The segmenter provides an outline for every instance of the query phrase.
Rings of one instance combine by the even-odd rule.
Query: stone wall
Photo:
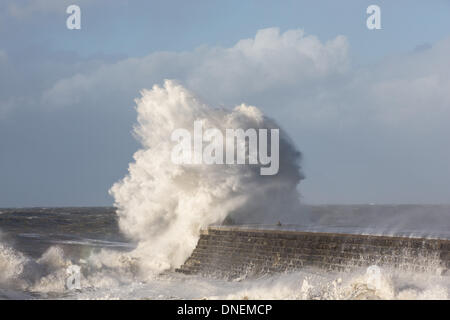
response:
[[[255,275],[267,273],[290,271],[307,267],[315,267],[328,270],[347,271],[360,267],[365,267],[372,265],[387,266],[419,272],[445,273],[450,267],[450,240],[347,234],[307,232],[274,230],[244,229],[236,227],[210,227],[203,231],[197,245],[191,256],[187,260],[177,271],[189,274],[200,274],[217,277],[235,278],[247,275]]]

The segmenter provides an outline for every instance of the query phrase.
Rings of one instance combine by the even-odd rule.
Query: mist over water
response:
[[[338,232],[404,236],[411,237],[441,238],[450,239],[450,205],[446,205],[394,204],[386,204],[382,205],[370,204],[353,205],[327,205],[307,206],[303,212],[310,217],[311,227],[326,231],[334,231]]]

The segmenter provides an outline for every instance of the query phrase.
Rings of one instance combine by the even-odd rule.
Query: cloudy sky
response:
[[[243,102],[260,107],[267,115],[277,120],[289,133],[304,156],[304,180],[300,187],[304,203],[450,203],[450,0],[422,1],[218,1],[212,0],[178,1],[35,0],[31,1],[3,0],[0,5],[0,207],[23,206],[108,205],[114,201],[108,194],[109,187],[124,175],[138,145],[130,133],[136,117],[134,101],[142,88],[150,88],[168,78],[177,80],[211,105],[229,107]],[[381,6],[381,30],[368,30],[366,26],[366,9],[371,3]],[[81,30],[68,30],[66,9],[71,3],[81,6]]]

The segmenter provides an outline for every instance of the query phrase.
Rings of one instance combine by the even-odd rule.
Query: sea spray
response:
[[[163,87],[155,86],[150,90],[143,90],[140,98],[136,100],[138,117],[134,132],[136,137],[142,145],[141,149],[134,154],[134,162],[129,165],[129,174],[110,189],[118,210],[120,228],[126,234],[139,243],[132,255],[140,259],[141,271],[149,274],[180,266],[194,249],[201,229],[211,224],[220,223],[227,217],[238,223],[274,223],[278,221],[300,220],[298,185],[302,177],[299,162],[301,156],[283,130],[280,130],[279,149],[279,172],[272,176],[260,176],[260,165],[236,164],[211,165],[207,164],[178,164],[171,161],[171,154],[174,144],[171,137],[173,131],[182,128],[193,131],[194,122],[201,121],[204,128],[215,128],[225,133],[226,129],[280,129],[274,120],[267,117],[256,107],[243,104],[231,110],[209,107],[180,85],[167,79]]]
[[[4,243],[0,242],[0,286],[3,285],[9,284],[14,281],[17,281],[23,271],[25,263],[27,262],[27,258],[22,254]]]

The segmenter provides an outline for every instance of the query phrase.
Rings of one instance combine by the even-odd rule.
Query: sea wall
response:
[[[392,267],[419,272],[431,272],[441,274],[446,273],[450,267],[450,240],[367,235],[271,230],[252,229],[235,227],[210,227],[202,232],[200,238],[194,251],[184,264],[177,271],[187,274],[199,274],[216,277],[232,279],[238,277],[256,275],[267,273],[291,271],[303,268],[316,268],[339,271],[349,271],[353,269],[373,265]]]

